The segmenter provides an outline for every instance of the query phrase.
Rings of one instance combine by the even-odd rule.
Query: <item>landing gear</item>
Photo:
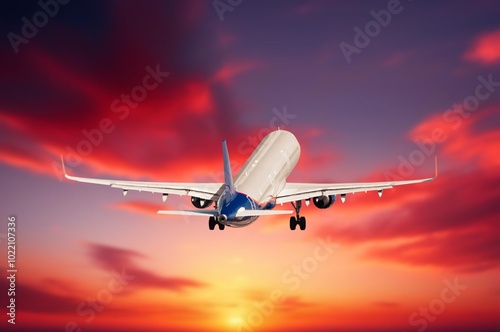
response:
[[[217,223],[216,219],[214,218],[216,217],[211,216],[209,219],[209,228],[210,230],[214,230],[215,226]]]
[[[297,225],[299,226],[300,230],[305,230],[306,226],[306,221],[305,217],[299,217],[298,219],[295,217],[290,217],[290,228],[291,230],[295,230]]]
[[[301,230],[305,230],[306,228],[306,221],[305,217],[300,217],[298,221],[298,222],[300,229]]]
[[[296,217],[290,217],[290,228],[291,230],[295,230],[297,225],[299,225],[301,231],[306,229],[306,221],[305,217],[301,217],[300,214],[300,210],[302,205],[302,201],[296,201],[295,204],[292,201],[291,203],[296,213]]]
[[[218,225],[219,230],[223,230],[225,229],[225,225],[219,222],[215,217],[211,216],[209,219],[209,228],[210,230],[214,230],[216,225]]]

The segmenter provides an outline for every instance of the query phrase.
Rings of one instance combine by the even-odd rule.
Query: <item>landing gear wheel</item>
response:
[[[209,228],[210,230],[214,230],[215,226],[217,223],[216,219],[212,216],[209,219]]]
[[[300,214],[300,210],[302,205],[302,201],[298,200],[300,201],[292,202],[291,202],[296,214],[296,216],[290,218],[290,228],[291,230],[295,230],[298,224],[301,230],[305,230],[306,228],[306,221],[305,217],[301,217]]]
[[[300,229],[301,230],[305,230],[306,228],[306,221],[305,217],[300,217],[298,221],[298,222]]]
[[[225,229],[225,225],[221,223],[218,223],[219,230],[224,230]]]

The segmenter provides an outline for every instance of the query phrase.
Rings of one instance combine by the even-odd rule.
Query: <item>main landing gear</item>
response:
[[[290,217],[290,228],[291,230],[295,230],[297,225],[299,225],[301,231],[306,229],[306,221],[305,217],[300,217],[300,210],[302,205],[302,201],[298,200],[300,201],[292,202],[291,203],[296,213],[296,216],[294,216]]]
[[[210,230],[214,230],[216,225],[218,225],[219,230],[223,230],[225,229],[225,225],[219,222],[215,217],[211,216],[209,219],[209,228]]]

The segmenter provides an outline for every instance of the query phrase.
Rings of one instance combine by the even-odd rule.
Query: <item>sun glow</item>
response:
[[[239,326],[243,324],[244,322],[243,318],[242,317],[237,315],[232,315],[234,316],[230,316],[227,321],[228,321],[229,325],[234,326]]]

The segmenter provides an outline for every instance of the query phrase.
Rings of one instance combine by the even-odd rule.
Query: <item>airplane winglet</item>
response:
[[[62,168],[64,175],[67,179],[68,175],[66,171],[64,162],[62,154],[60,156],[61,160]]]
[[[435,174],[434,178],[437,178],[438,176],[438,167],[437,154],[435,157]]]

